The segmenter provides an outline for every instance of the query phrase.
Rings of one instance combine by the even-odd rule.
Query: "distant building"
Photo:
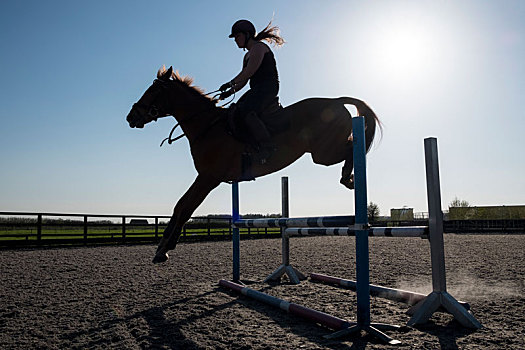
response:
[[[131,225],[148,225],[149,223],[147,219],[131,219],[130,222]]]
[[[390,208],[391,220],[394,221],[413,221],[414,219],[414,215],[413,208],[406,208],[396,209],[392,208],[391,210]]]

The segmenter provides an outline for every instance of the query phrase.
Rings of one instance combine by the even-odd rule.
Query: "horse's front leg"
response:
[[[174,249],[181,234],[182,227],[190,218],[193,213],[204,200],[210,192],[220,184],[220,181],[204,176],[198,175],[195,181],[183,196],[179,200],[176,205],[172,216],[168,225],[165,230],[156,252],[153,263],[158,263],[165,262],[169,257],[167,253],[170,250]]]

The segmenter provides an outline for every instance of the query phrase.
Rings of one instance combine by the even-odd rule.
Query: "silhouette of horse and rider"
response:
[[[180,76],[170,68],[162,67],[157,73],[157,78],[133,106],[126,119],[132,128],[143,128],[145,124],[163,117],[174,116],[189,141],[192,157],[198,174],[194,182],[177,203],[172,216],[157,249],[153,262],[158,263],[168,260],[168,251],[174,249],[181,234],[183,226],[211,191],[223,182],[251,180],[281,170],[294,162],[305,153],[310,153],[314,163],[330,166],[344,161],[340,183],[353,190],[353,158],[351,137],[352,119],[344,104],[355,105],[359,115],[365,118],[366,151],[370,150],[376,131],[376,126],[381,127],[381,123],[370,107],[363,101],[352,97],[326,98],[308,98],[283,108],[278,101],[279,82],[276,62],[272,51],[262,40],[281,46],[284,42],[276,27],[269,24],[257,34],[253,24],[246,20],[240,20],[233,25],[229,37],[234,39],[239,48],[246,49],[241,72],[219,88],[221,99],[226,99],[249,83],[250,87],[231,108],[217,107],[217,101],[192,85],[192,79]]]

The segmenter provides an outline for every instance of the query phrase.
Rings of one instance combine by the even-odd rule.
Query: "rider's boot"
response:
[[[245,118],[246,124],[259,149],[258,155],[258,159],[257,159],[260,164],[265,164],[271,156],[275,153],[276,149],[275,145],[271,142],[271,136],[268,131],[264,123],[260,119],[255,112],[252,111],[247,114]]]

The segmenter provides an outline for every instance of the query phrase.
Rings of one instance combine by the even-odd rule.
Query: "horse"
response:
[[[277,150],[265,163],[247,162],[246,155],[251,151],[248,145],[232,135],[228,128],[228,109],[217,105],[217,101],[193,85],[193,79],[181,76],[171,68],[162,67],[157,73],[157,78],[133,106],[126,118],[131,128],[143,128],[145,124],[163,117],[172,116],[176,119],[189,142],[193,161],[198,174],[193,183],[177,203],[154,256],[153,263],[160,263],[169,260],[168,251],[174,249],[181,234],[183,226],[211,191],[224,182],[245,181],[276,172],[293,163],[305,153],[310,153],[314,163],[328,166],[336,164],[344,161],[340,183],[353,190],[353,181],[352,124],[351,115],[344,104],[354,105],[359,115],[365,118],[366,152],[370,150],[378,125],[381,130],[381,123],[376,115],[366,103],[358,99],[349,97],[329,98],[310,98],[299,101],[276,112],[279,119],[288,120],[288,128],[274,134],[272,138]]]

